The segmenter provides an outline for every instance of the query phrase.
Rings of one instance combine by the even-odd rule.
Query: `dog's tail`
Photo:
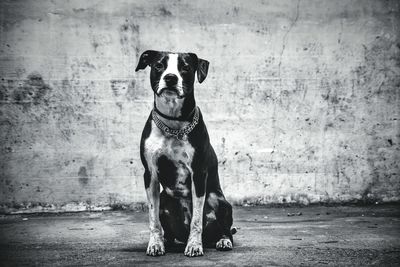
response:
[[[232,227],[231,230],[231,234],[233,235],[237,233],[238,228],[236,227]]]

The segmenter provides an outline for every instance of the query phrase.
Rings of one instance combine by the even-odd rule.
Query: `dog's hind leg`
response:
[[[215,246],[217,250],[231,250],[233,247],[233,239],[231,231],[232,221],[232,206],[227,202],[222,194],[212,192],[207,195],[206,204],[204,212],[204,219],[206,220],[205,227],[203,238],[208,245]]]
[[[233,247],[233,239],[231,231],[232,221],[233,223],[232,214],[232,206],[224,199],[226,198],[222,198],[220,199],[219,200],[219,208],[217,214],[217,219],[222,229],[222,235],[221,237],[216,244],[216,249],[219,250],[225,251],[226,250],[231,250]]]
[[[186,209],[180,200],[169,196],[167,194],[164,190],[160,196],[160,220],[164,233],[164,238],[167,246],[170,246],[174,244],[174,238],[182,242],[186,242],[189,234],[189,225],[188,221],[185,225],[185,219],[186,215],[185,211]],[[190,223],[190,218],[188,220]]]
[[[176,204],[173,198],[168,197],[165,191],[163,191],[160,195],[160,215],[159,213],[160,220],[164,233],[164,237],[165,243],[167,246],[173,244],[174,242],[175,237],[173,229],[172,229],[175,223],[174,224],[173,218],[176,212]]]

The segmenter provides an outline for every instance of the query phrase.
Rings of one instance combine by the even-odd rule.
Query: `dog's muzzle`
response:
[[[185,95],[180,93],[178,89],[175,87],[165,87],[160,89],[159,89],[157,93],[158,96],[163,96],[170,97],[177,96],[177,98],[181,98],[180,99],[185,97]]]

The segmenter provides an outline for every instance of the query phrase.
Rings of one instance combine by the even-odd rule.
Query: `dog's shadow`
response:
[[[165,250],[166,248],[166,253],[183,253],[185,249],[186,245],[187,244],[181,243],[173,242],[175,243],[172,243],[166,244]]]
[[[186,244],[181,242],[173,242],[175,243],[171,243],[165,244],[165,247],[166,253],[178,253],[176,254],[184,253],[185,247],[186,249]],[[147,247],[147,243],[145,243],[134,247],[124,248],[123,247],[120,251],[124,252],[139,253],[146,253]],[[215,248],[215,244],[204,244],[204,248]]]
[[[165,243],[165,247],[166,253],[183,253],[185,249],[186,245],[187,244],[181,243],[174,242],[176,243],[166,244]],[[137,245],[133,247],[123,248],[119,250],[123,252],[138,253],[146,253],[147,247],[147,243],[143,244]]]
[[[175,253],[183,253],[186,247],[186,243],[181,242],[177,241],[173,242],[175,243],[171,243],[165,244],[166,250],[166,252]],[[215,248],[215,243],[204,243],[203,246],[204,249]]]

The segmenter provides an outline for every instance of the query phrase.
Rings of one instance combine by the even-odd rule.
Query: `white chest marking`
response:
[[[164,188],[168,194],[172,196],[175,195],[176,191],[180,191],[180,195],[185,196],[190,196],[190,189],[186,186],[188,177],[192,178],[192,170],[191,165],[194,153],[194,149],[188,141],[181,141],[172,136],[167,136],[157,127],[152,120],[150,136],[146,139],[144,155],[151,175],[151,179],[159,179],[163,177],[158,177],[158,167],[157,162],[160,157],[164,156],[175,165],[176,169],[175,179],[175,185],[171,188],[168,187]],[[164,173],[162,175],[170,175]]]

